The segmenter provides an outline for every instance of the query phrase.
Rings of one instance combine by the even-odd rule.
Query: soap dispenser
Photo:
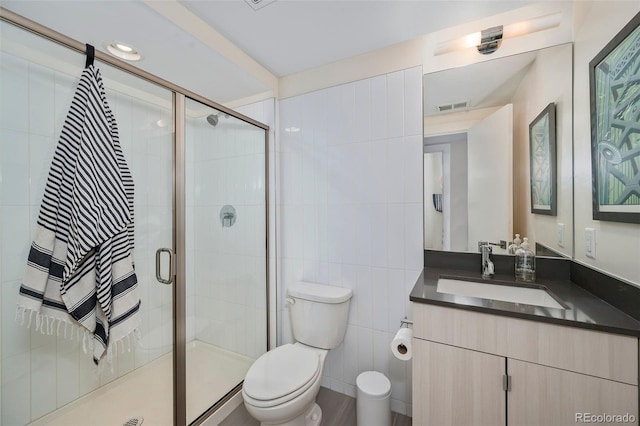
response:
[[[517,281],[534,282],[536,277],[536,271],[535,273],[536,266],[535,255],[529,246],[528,238],[524,237],[522,244],[515,254],[515,277]]]
[[[511,254],[515,254],[518,249],[520,248],[521,244],[520,234],[515,234],[515,237],[512,244],[509,245],[508,249],[508,253]]]

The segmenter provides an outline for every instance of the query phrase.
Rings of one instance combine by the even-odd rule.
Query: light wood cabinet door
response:
[[[635,422],[631,423],[616,422],[614,418],[597,424],[638,424],[638,387],[632,385],[517,360],[508,359],[508,373],[511,377],[511,389],[507,392],[508,426],[563,426],[584,423],[584,415],[629,415],[635,417]],[[582,415],[582,421],[577,421],[576,415]]]
[[[506,424],[506,398],[502,383],[505,372],[505,358],[489,354],[413,338],[414,351],[413,366],[413,424],[423,426],[498,426]]]

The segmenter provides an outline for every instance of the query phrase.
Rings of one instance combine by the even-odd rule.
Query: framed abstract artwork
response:
[[[590,78],[591,135],[592,191],[593,219],[619,222],[640,223],[640,14],[637,14],[602,50],[589,64]]]
[[[531,198],[531,213],[555,216],[557,211],[556,168],[556,123],[555,104],[551,103],[529,124],[530,170]]]

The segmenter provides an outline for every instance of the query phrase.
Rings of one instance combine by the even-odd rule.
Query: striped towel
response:
[[[36,234],[29,253],[27,268],[18,299],[18,311],[29,315],[29,326],[34,312],[36,313],[36,328],[52,335],[56,321],[58,334],[62,325],[79,324],[92,335],[93,358],[96,365],[112,343],[130,335],[138,328],[140,300],[137,295],[137,279],[134,271],[132,254],[134,237],[133,220],[133,180],[122,153],[114,116],[107,102],[101,73],[92,65],[84,70],[63,127],[61,136],[53,158],[37,223]]]

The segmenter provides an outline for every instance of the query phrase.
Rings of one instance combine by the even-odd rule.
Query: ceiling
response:
[[[98,49],[106,51],[106,44],[115,40],[132,44],[142,53],[143,59],[136,66],[217,102],[226,103],[268,91],[270,85],[254,69],[261,69],[274,79],[408,40],[451,26],[522,7],[533,2],[525,0],[497,1],[466,0],[450,1],[415,0],[359,0],[355,1],[303,0],[278,0],[256,11],[243,0],[150,0],[72,1],[2,0],[3,7],[82,42],[92,44]],[[254,63],[253,68],[244,66],[227,53],[236,47],[247,55],[243,63]],[[170,7],[179,13],[160,13],[161,7]],[[220,34],[233,44],[231,48],[218,40]]]
[[[182,4],[224,35],[277,76],[283,76],[322,65],[415,38],[434,31],[520,7],[529,2],[517,1],[469,1],[397,0],[393,1],[375,0],[336,1],[322,0],[279,0],[255,12],[243,0],[231,1],[214,1],[180,0]]]

